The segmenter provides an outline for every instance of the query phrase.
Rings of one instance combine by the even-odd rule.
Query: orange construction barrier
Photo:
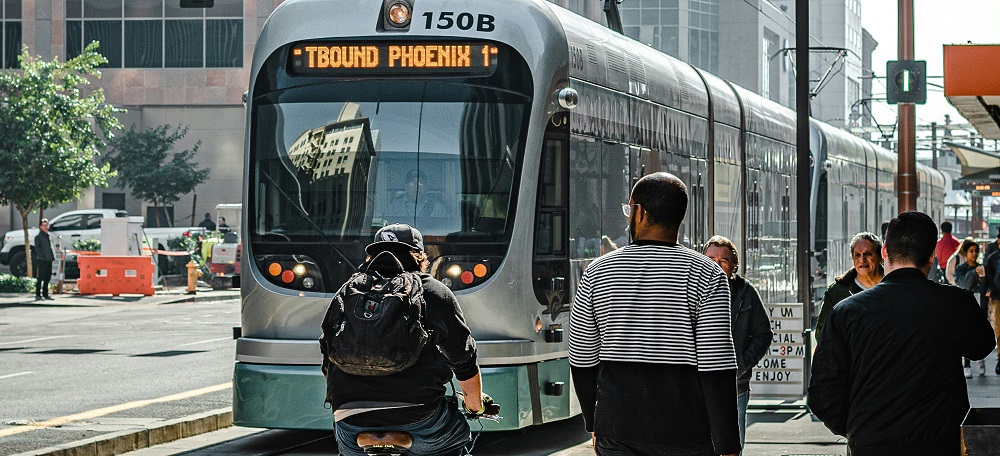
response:
[[[155,292],[152,283],[154,267],[149,256],[78,256],[78,263],[80,270],[80,277],[77,283],[80,295],[99,294],[110,294],[116,296],[123,294],[139,294],[150,296]]]

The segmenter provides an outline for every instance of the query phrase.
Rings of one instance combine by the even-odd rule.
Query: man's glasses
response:
[[[629,203],[622,203],[621,206],[622,212],[626,218],[630,217],[633,205]],[[638,205],[637,203],[636,206]]]

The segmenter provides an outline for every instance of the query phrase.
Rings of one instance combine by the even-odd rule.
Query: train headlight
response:
[[[459,290],[476,286],[485,282],[493,273],[496,266],[502,261],[502,257],[447,256],[436,259],[431,267],[431,274],[452,290]]]
[[[386,16],[391,24],[396,27],[404,27],[409,24],[411,17],[411,13],[412,13],[410,5],[405,2],[399,1],[397,2],[391,3],[386,12]]]
[[[255,261],[267,281],[279,287],[302,291],[324,291],[322,273],[318,264],[310,257],[303,255],[256,255]]]

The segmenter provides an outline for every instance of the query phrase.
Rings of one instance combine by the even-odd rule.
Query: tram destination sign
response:
[[[335,42],[307,42],[294,44],[289,51],[289,70],[292,74],[319,76],[382,75],[452,74],[461,75],[490,75],[497,69],[500,52],[497,43],[478,41],[462,42],[408,42],[404,43],[382,42],[353,43]]]

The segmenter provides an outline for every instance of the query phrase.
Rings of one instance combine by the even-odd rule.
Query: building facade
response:
[[[211,168],[209,179],[177,202],[170,211],[175,226],[197,224],[206,212],[214,213],[216,204],[240,202],[243,179],[244,134],[245,111],[242,104],[243,93],[247,90],[253,47],[264,20],[282,0],[215,0],[213,9],[180,9],[178,0],[0,0],[3,4],[1,61],[5,70],[17,67],[17,50],[24,44],[30,53],[48,60],[54,58],[64,60],[79,54],[87,42],[100,41],[100,51],[110,62],[101,69],[103,78],[92,81],[91,87],[103,88],[108,103],[128,110],[120,118],[126,130],[133,125],[138,129],[165,125],[190,127],[186,137],[174,144],[176,150],[191,149],[198,141],[202,143],[196,158],[200,169]],[[86,190],[81,199],[45,210],[47,217],[69,210],[81,208],[114,208],[127,210],[131,215],[152,215],[151,203],[133,199],[128,190],[111,187]],[[21,229],[20,215],[12,208],[1,208],[0,228]],[[29,218],[30,226],[37,226],[37,215]]]

